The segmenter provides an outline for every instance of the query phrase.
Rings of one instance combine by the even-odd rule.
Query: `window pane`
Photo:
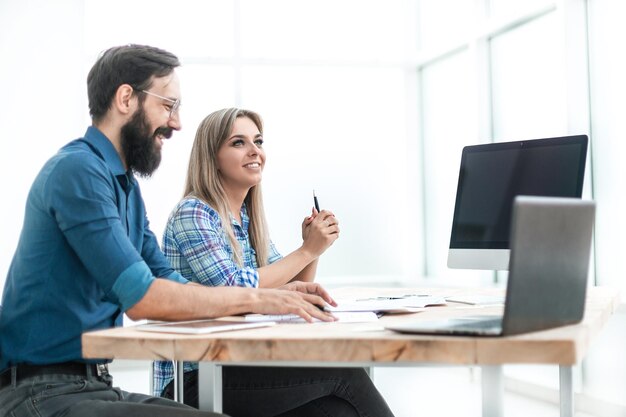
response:
[[[85,0],[85,20],[86,30],[85,45],[90,53],[96,54],[112,46],[131,43],[146,44],[166,49],[181,57],[221,57],[233,55],[233,0],[180,0],[176,2],[161,0],[109,0],[105,1],[95,0]]]
[[[553,0],[526,0],[522,1],[516,0],[489,0],[489,12],[491,16],[498,17],[513,17],[522,13],[532,11],[540,7],[550,5],[556,2]]]
[[[360,59],[379,60],[403,58],[413,35],[407,28],[407,10],[411,3],[403,0],[320,0],[313,2],[307,2],[287,0],[241,0],[241,25],[242,53],[245,58],[310,59]]]
[[[421,0],[419,4],[419,29],[420,49],[431,50],[435,48],[448,46],[456,42],[465,41],[474,22],[474,2],[465,0]]]
[[[407,147],[404,73],[402,69],[362,68],[318,68],[253,66],[243,69],[243,105],[260,113],[264,117],[267,160],[263,183],[267,215],[273,238],[282,253],[286,254],[301,245],[300,226],[303,218],[312,211],[312,189],[316,190],[321,208],[333,210],[341,223],[341,238],[324,254],[319,266],[320,276],[378,276],[387,281],[404,273],[405,263],[412,263],[415,270],[421,267],[419,255],[410,249],[414,238],[406,228],[407,215],[420,217],[420,213],[407,213]],[[407,260],[407,251],[413,256]]]
[[[622,291],[626,290],[626,282],[623,278],[626,268],[623,260],[624,250],[624,235],[626,235],[626,218],[623,211],[626,206],[626,165],[623,160],[626,150],[626,109],[623,104],[626,93],[626,52],[623,46],[623,40],[626,36],[626,28],[622,19],[626,14],[626,2],[601,0],[590,3],[590,33],[592,110],[592,137],[594,178],[594,197],[598,201],[595,232],[596,240],[596,273],[598,284],[618,286]]]
[[[486,271],[477,271],[455,270],[447,268],[447,259],[462,148],[467,145],[476,144],[476,115],[475,106],[472,100],[472,88],[475,82],[467,69],[470,63],[468,53],[465,52],[423,68],[423,116],[425,187],[426,239],[427,275],[445,278],[491,278],[493,273]]]
[[[565,90],[564,43],[561,35],[563,31],[555,13],[551,13],[516,29],[503,34],[493,39],[491,45],[492,67],[493,133],[496,140],[512,140],[567,135],[567,107]]]

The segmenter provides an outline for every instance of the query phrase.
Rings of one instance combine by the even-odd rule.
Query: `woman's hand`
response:
[[[309,229],[307,228],[318,214],[317,210],[314,208],[312,208],[312,212],[310,216],[305,217],[302,223],[301,230],[302,228],[302,239],[306,241],[306,236],[308,235],[308,231]]]
[[[314,209],[312,216],[305,218],[302,225],[303,248],[317,258],[339,237],[339,222],[332,212],[323,209],[319,214]]]

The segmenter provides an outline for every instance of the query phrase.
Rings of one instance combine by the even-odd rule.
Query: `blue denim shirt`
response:
[[[45,364],[81,360],[81,334],[86,331],[122,325],[122,314],[142,298],[155,277],[163,277],[184,283],[188,281],[174,271],[160,250],[156,239],[149,227],[143,200],[136,180],[130,172],[126,172],[112,143],[96,127],[89,127],[84,138],[70,142],[46,163],[36,178],[28,195],[22,232],[5,284],[0,321],[0,370],[17,363]]]

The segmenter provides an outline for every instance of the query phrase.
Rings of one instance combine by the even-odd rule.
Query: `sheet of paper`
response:
[[[271,326],[277,324],[273,321],[255,322],[236,321],[216,320],[193,320],[195,321],[172,322],[166,322],[147,324],[137,326],[136,329],[142,331],[169,333],[192,334],[205,334],[209,333],[230,331],[250,329],[254,328]]]
[[[456,296],[445,297],[447,301],[466,304],[481,306],[492,305],[500,305],[504,304],[505,300],[504,295],[460,295]]]
[[[260,322],[271,321],[281,323],[306,323],[306,321],[300,317],[294,314],[280,315],[248,314],[244,316],[246,322]],[[368,311],[363,312],[333,312],[333,315],[337,318],[339,322],[347,323],[364,322],[373,322],[378,321],[378,317],[375,312]],[[315,322],[321,322],[320,320],[314,319]]]
[[[378,297],[363,299],[336,299],[337,307],[330,306],[325,309],[332,312],[363,312],[367,311],[374,312],[412,312],[421,311],[427,306],[438,305],[442,305],[446,304],[446,300],[442,297],[437,296],[417,295],[416,296],[396,297]]]

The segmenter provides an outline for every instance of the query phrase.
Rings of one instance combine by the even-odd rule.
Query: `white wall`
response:
[[[79,136],[84,132],[87,109],[85,70],[83,64],[83,0],[66,0],[51,2],[43,0],[1,0],[0,5],[0,88],[2,95],[0,102],[0,122],[2,150],[0,154],[0,233],[0,290],[1,292],[22,225],[24,204],[30,185],[42,164],[63,144]]]
[[[164,145],[162,165],[152,179],[140,181],[153,230],[160,236],[170,211],[181,196],[188,156],[197,126],[204,116],[222,107],[237,106],[259,111],[266,123],[265,139],[268,158],[264,181],[265,202],[273,240],[285,255],[300,244],[300,223],[312,206],[311,189],[316,188],[323,208],[334,210],[342,224],[342,238],[326,252],[319,266],[319,280],[324,283],[387,282],[419,275],[423,265],[420,234],[421,212],[418,188],[419,159],[416,152],[414,111],[417,93],[409,59],[413,52],[413,0],[321,2],[312,8],[283,0],[267,1],[262,8],[257,2],[244,0],[185,0],[169,11],[167,21],[162,18],[171,1],[72,0],[51,2],[44,0],[0,0],[0,43],[2,49],[0,119],[6,133],[0,168],[2,192],[11,200],[2,207],[0,258],[0,285],[4,281],[21,227],[27,190],[42,164],[63,144],[81,135],[88,123],[86,74],[100,52],[110,46],[129,43],[145,43],[169,49],[181,58],[182,115],[183,129]],[[311,25],[311,12],[324,20],[324,33],[314,34],[321,22]],[[286,21],[272,11],[287,8],[293,19]],[[347,31],[344,16],[351,16],[357,8],[358,14]],[[375,20],[385,29],[373,33],[369,24]],[[334,14],[324,12],[332,6]]]

